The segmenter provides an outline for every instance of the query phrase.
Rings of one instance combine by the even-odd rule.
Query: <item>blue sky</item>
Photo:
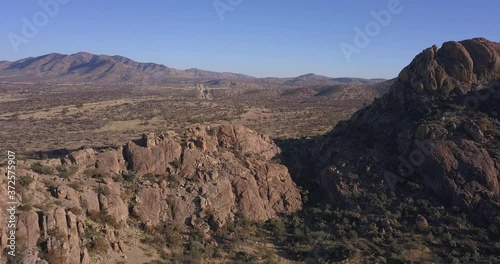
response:
[[[397,0],[356,1],[318,0],[176,0],[127,1],[119,0],[41,0],[41,2],[58,2],[59,10],[50,16],[43,17],[39,12],[45,12],[38,0],[3,1],[0,13],[0,60],[13,60],[55,52],[70,54],[83,51],[99,54],[120,55],[142,62],[153,62],[180,69],[195,68],[243,73],[259,77],[271,76],[284,77],[313,73],[336,77],[393,78],[424,48],[450,40],[459,40],[482,36],[494,41],[500,41],[500,3],[496,1],[460,1],[401,0],[396,13],[391,13],[391,20],[386,26],[372,27],[369,45],[355,46],[356,27],[366,34],[366,25],[376,21],[371,12],[390,12],[389,3],[396,4]],[[340,47],[342,42],[356,48],[358,53],[352,53],[349,63]],[[31,22],[38,31],[30,36],[23,35],[24,18]],[[14,35],[25,39],[17,43],[18,53],[11,44]],[[220,8],[231,7],[220,17],[214,6],[215,1]],[[37,13],[40,20],[35,24],[33,20]]]

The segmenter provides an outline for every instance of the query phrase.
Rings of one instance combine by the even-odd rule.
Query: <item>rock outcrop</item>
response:
[[[161,136],[157,138],[155,134],[151,133],[147,135],[144,135],[142,140],[136,142],[130,141],[125,147],[125,157],[128,162],[128,166],[129,170],[133,171],[139,175],[144,175],[149,173],[154,174],[161,174],[166,172],[166,168],[171,162],[180,161],[182,152],[181,144],[169,138]]]
[[[425,50],[412,61],[412,63],[402,70],[398,79],[402,84],[418,92],[437,93],[443,95],[451,93],[460,93],[462,94],[479,89],[491,81],[500,79],[500,49],[498,44],[479,38],[457,42],[453,41],[444,43],[441,48],[434,46]]]
[[[464,210],[475,223],[483,226],[496,225],[500,228],[500,189],[499,185],[500,169],[500,123],[498,119],[500,68],[500,44],[481,39],[474,39],[457,42],[446,42],[440,49],[436,46],[425,50],[412,61],[400,74],[398,79],[387,94],[369,106],[355,113],[349,121],[342,122],[329,134],[317,142],[312,152],[317,164],[318,180],[333,204],[340,207],[353,208],[359,205],[358,193],[404,193],[399,186],[406,181],[416,182],[440,199],[443,203],[456,206]]]
[[[105,252],[115,251],[123,254],[123,243],[120,239],[121,229],[137,228],[143,226],[148,230],[170,223],[180,228],[195,228],[203,231],[207,237],[210,231],[218,230],[239,216],[252,221],[264,221],[282,214],[291,214],[302,208],[300,191],[291,179],[286,167],[271,160],[281,150],[267,137],[242,126],[224,125],[219,127],[198,127],[187,130],[185,134],[166,133],[158,135],[151,133],[115,149],[85,149],[74,152],[59,160],[30,161],[20,166],[26,168],[33,164],[46,169],[35,172],[22,169],[18,170],[39,180],[25,187],[27,196],[20,203],[31,204],[19,214],[17,231],[19,243],[23,250],[22,263],[42,263],[40,259],[53,263],[90,263],[89,250],[98,247]],[[2,229],[2,250],[6,247],[6,230]]]
[[[134,213],[144,221],[156,225],[163,221],[172,221],[178,224],[182,224],[189,218],[207,218],[211,224],[213,228],[219,228],[238,213],[251,220],[266,220],[276,216],[281,213],[292,213],[301,207],[300,194],[284,166],[271,162],[270,159],[279,152],[279,148],[267,137],[258,134],[242,126],[232,126],[226,125],[219,128],[199,127],[187,131],[185,137],[187,141],[181,152],[171,139],[166,139],[161,136],[155,139],[155,146],[143,147],[142,152],[158,146],[175,146],[164,149],[176,154],[170,156],[169,162],[164,162],[154,166],[149,166],[141,159],[133,159],[138,156],[131,151],[132,170],[136,171],[138,177],[144,176],[146,171],[141,168],[155,168],[155,173],[168,174],[170,178],[148,183],[148,187],[140,191],[136,198],[136,204],[133,209]],[[165,145],[164,141],[171,142]]]

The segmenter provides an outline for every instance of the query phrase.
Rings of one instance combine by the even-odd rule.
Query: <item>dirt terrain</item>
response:
[[[0,124],[3,128],[0,133],[0,138],[4,143],[0,148],[4,153],[8,148],[29,157],[33,152],[49,152],[49,156],[65,153],[69,150],[89,147],[116,146],[143,133],[172,131],[181,132],[194,125],[231,123],[244,125],[275,138],[306,137],[318,135],[330,131],[337,121],[346,119],[355,111],[382,94],[389,85],[384,83],[375,85],[347,85],[268,89],[244,88],[204,88],[208,96],[199,97],[199,87],[180,88],[159,86],[121,86],[51,85],[23,84],[0,84]]]

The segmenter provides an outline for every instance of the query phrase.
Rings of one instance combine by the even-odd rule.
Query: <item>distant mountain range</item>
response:
[[[347,84],[367,84],[386,81],[382,79],[340,78],[333,78],[312,74],[308,74],[293,78],[259,78],[237,73],[207,71],[194,68],[185,70],[180,70],[153,63],[140,63],[125,57],[119,56],[97,55],[83,52],[70,55],[53,53],[42,56],[22,59],[14,62],[4,61],[0,62],[0,82],[46,83],[69,84],[78,84],[82,83],[93,84],[122,84],[145,85],[164,85],[191,82],[206,83],[212,86],[227,86],[245,83],[268,85],[282,85],[293,86]]]
[[[313,83],[316,85],[321,85],[342,84],[369,84],[383,82],[387,80],[383,79],[373,79],[353,78],[349,77],[333,78],[320,75],[312,74],[314,73],[310,73],[293,78],[289,78],[283,83],[285,84],[295,86],[302,86],[307,85]],[[279,78],[282,80],[285,78]]]

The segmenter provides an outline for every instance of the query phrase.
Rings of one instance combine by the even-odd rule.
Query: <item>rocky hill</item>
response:
[[[24,205],[19,208],[17,237],[18,249],[17,263],[90,263],[96,261],[103,263],[114,263],[111,252],[121,258],[133,257],[136,251],[142,252],[134,241],[139,241],[130,234],[144,231],[155,233],[168,227],[174,230],[198,230],[201,236],[197,243],[210,240],[215,231],[240,218],[252,221],[264,221],[282,214],[291,214],[301,209],[302,204],[299,190],[291,179],[287,168],[270,160],[281,151],[267,136],[259,134],[245,127],[224,125],[219,127],[198,127],[190,129],[183,135],[168,133],[157,135],[150,133],[117,149],[81,149],[62,158],[39,161],[28,160],[18,164],[19,202]],[[1,248],[7,248],[6,218],[2,217]]]
[[[68,55],[54,53],[42,56],[23,59],[13,62],[4,62],[0,63],[0,81],[9,82],[22,82],[70,84],[86,83],[97,84],[112,84],[155,85],[168,84],[183,79],[234,79],[251,80],[256,78],[247,75],[231,73],[223,73],[207,71],[197,69],[179,70],[167,67],[163,65],[151,63],[140,63],[125,57],[119,56],[97,55],[84,52]]]
[[[373,176],[385,187],[379,191],[392,191],[401,182],[415,180],[422,184],[424,189],[441,197],[443,201],[464,208],[479,224],[488,225],[494,223],[500,226],[500,206],[497,202],[500,189],[498,184],[500,149],[497,149],[500,124],[497,117],[498,94],[500,75],[500,44],[481,39],[475,39],[459,42],[447,42],[439,49],[435,46],[422,52],[401,73],[398,80],[387,94],[370,106],[358,112],[348,121],[340,125],[317,146],[316,154],[320,162],[317,166],[323,186],[327,186],[331,200],[340,205],[353,206],[352,191],[356,189],[360,192],[372,191]],[[359,179],[353,180],[348,174],[360,175]]]
[[[500,44],[483,39],[472,39],[463,41],[444,43],[441,48],[434,46],[423,51],[401,73],[389,92],[369,106],[355,113],[351,119],[340,123],[332,132],[318,140],[312,148],[313,167],[316,172],[318,185],[335,207],[372,216],[378,227],[388,231],[392,225],[386,222],[387,212],[401,214],[401,205],[406,203],[418,208],[416,201],[427,198],[434,207],[400,216],[411,225],[442,226],[446,213],[439,212],[440,205],[465,212],[468,219],[477,226],[498,230],[500,226],[500,123],[498,117],[500,101]],[[383,206],[384,213],[377,213],[377,206]]]

